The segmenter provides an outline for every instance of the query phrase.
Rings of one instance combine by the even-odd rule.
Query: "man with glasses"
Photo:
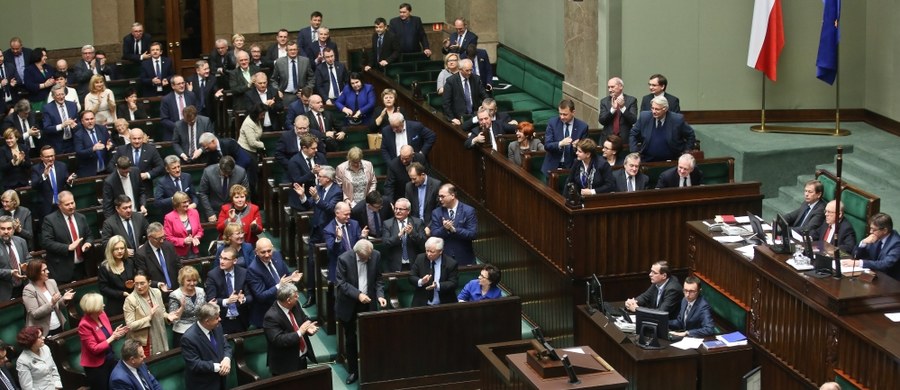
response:
[[[685,279],[683,287],[684,297],[681,302],[681,308],[676,318],[669,321],[669,325],[670,333],[679,337],[692,337],[701,338],[715,334],[715,326],[711,311],[711,308],[707,301],[700,295],[700,282],[698,278],[694,276],[690,276]]]
[[[678,98],[666,92],[667,86],[667,78],[660,74],[655,74],[649,77],[648,85],[650,94],[643,96],[640,109],[641,112],[650,110],[651,106],[651,102],[653,98],[662,96],[666,98],[669,103],[670,111],[676,113],[680,113],[680,102]]]
[[[230,334],[246,331],[249,326],[249,310],[253,302],[253,296],[247,283],[248,273],[247,268],[235,266],[237,254],[233,247],[226,246],[219,255],[219,267],[209,271],[205,286],[206,295],[208,299],[215,299],[220,308],[220,315],[224,332]]]
[[[430,236],[444,239],[444,250],[461,265],[475,264],[476,258],[474,251],[473,244],[477,234],[477,217],[474,208],[458,200],[455,186],[448,183],[442,185],[438,192],[438,200],[441,206],[433,210],[430,225]]]
[[[881,271],[896,279],[900,280],[900,243],[900,234],[894,229],[891,216],[884,213],[878,213],[869,219],[869,235],[860,242],[854,255],[855,259],[841,260],[842,267],[866,268]]]
[[[14,217],[5,215],[0,217],[0,301],[4,302],[12,298],[20,298],[25,284],[24,279],[20,265],[26,263],[31,260],[31,255],[28,249],[26,241],[23,238],[13,235],[14,230]]]
[[[184,109],[189,106],[197,107],[199,103],[194,92],[186,90],[186,85],[184,77],[177,75],[172,77],[171,81],[172,91],[164,96],[160,103],[160,122],[163,127],[163,141],[172,141],[174,137],[174,131],[176,122],[184,119]]]
[[[631,153],[625,157],[623,165],[624,169],[614,171],[613,174],[617,187],[616,192],[630,192],[643,190],[647,189],[649,178],[646,174],[640,172],[641,159],[639,153]]]
[[[676,276],[669,274],[669,266],[667,261],[658,261],[652,265],[649,274],[651,285],[646,291],[636,298],[630,298],[626,300],[625,305],[626,309],[633,312],[639,307],[643,307],[668,312],[670,320],[675,319],[679,312],[678,307],[679,302],[683,298],[682,287]]]
[[[426,238],[424,222],[420,218],[410,215],[411,204],[407,198],[400,198],[394,203],[393,212],[395,217],[385,221],[382,230],[382,250],[384,262],[384,271],[389,272],[396,272],[410,269],[410,260],[416,259],[423,251]]]

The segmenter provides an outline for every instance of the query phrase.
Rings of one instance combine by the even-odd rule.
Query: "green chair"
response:
[[[412,62],[399,62],[388,65],[385,70],[385,75],[390,78],[394,79],[398,75],[402,73],[415,72],[416,70],[416,64]]]
[[[536,178],[541,181],[546,183],[548,180],[547,174],[541,169],[546,155],[546,151],[538,151],[532,152],[524,153],[523,160],[523,167]]]
[[[242,385],[271,377],[267,362],[268,342],[262,329],[257,329],[247,332],[231,335],[235,341],[235,359],[237,364],[238,378],[238,382]]]
[[[184,380],[185,362],[180,348],[175,348],[161,354],[150,357],[146,361],[149,370],[157,380],[163,389],[177,389],[184,388]]]
[[[14,344],[18,333],[25,325],[25,321],[26,313],[21,298],[17,298],[4,302],[0,306],[0,324],[4,324],[0,328],[0,339],[10,344]]]

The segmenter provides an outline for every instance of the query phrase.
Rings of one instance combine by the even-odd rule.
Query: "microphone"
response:
[[[568,355],[563,355],[562,359],[561,359],[565,369],[569,377],[568,383],[573,384],[577,384],[581,383],[576,374],[568,358]]]

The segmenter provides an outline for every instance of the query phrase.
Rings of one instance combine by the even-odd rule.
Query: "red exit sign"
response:
[[[433,31],[442,31],[443,29],[443,23],[434,23],[432,26]]]

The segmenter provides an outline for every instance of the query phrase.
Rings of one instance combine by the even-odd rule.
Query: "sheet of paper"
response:
[[[562,349],[562,351],[568,352],[581,354],[585,354],[585,352],[582,348],[578,347],[572,347],[574,348],[570,348]]]
[[[792,229],[790,229],[790,230],[792,234],[792,238],[797,242],[803,242],[803,236],[794,230]]]
[[[893,313],[885,313],[885,316],[890,320],[893,322],[900,322],[900,312],[895,312]]]
[[[697,349],[701,344],[702,346],[703,339],[701,338],[684,337],[681,341],[671,344],[672,347],[678,348],[684,350],[693,349]]]
[[[749,216],[735,216],[735,219],[737,223],[742,224],[748,224],[750,223],[750,219]]]
[[[866,268],[856,267],[843,266],[842,264],[841,269],[841,273],[854,273],[867,272],[870,270]]]
[[[738,236],[717,236],[712,238],[721,243],[732,243],[743,242],[744,240],[742,237]]]
[[[785,262],[791,266],[795,269],[799,271],[813,270],[814,266],[809,264],[801,265],[797,264],[793,257]]]
[[[746,245],[735,249],[737,250],[737,251],[746,257],[750,259],[754,258],[754,245],[750,244],[751,245]]]

